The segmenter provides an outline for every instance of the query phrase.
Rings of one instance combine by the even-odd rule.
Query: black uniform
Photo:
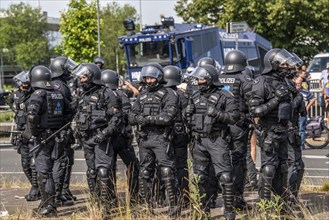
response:
[[[113,178],[112,172],[114,165],[113,157],[114,155],[112,143],[109,138],[115,135],[116,126],[120,123],[121,117],[121,113],[118,100],[116,96],[112,91],[108,92],[105,87],[98,85],[92,85],[92,87],[81,95],[78,105],[76,116],[77,130],[83,143],[84,154],[88,168],[87,173],[87,178],[88,184],[91,194],[95,194],[96,184],[96,179],[97,181],[100,192],[100,198],[107,203],[109,198],[112,203],[116,202],[113,181],[112,176]]]
[[[301,140],[298,127],[299,123],[299,117],[302,116],[304,117],[307,116],[307,113],[305,105],[302,94],[298,92],[295,88],[294,82],[288,81],[293,89],[293,116],[291,121],[292,123],[288,131],[289,135],[288,144],[288,185],[290,193],[291,193],[290,200],[293,204],[297,202],[299,189],[301,184],[304,172],[304,167],[305,167],[304,163],[302,159],[302,151],[300,147],[300,142]]]
[[[156,161],[161,170],[161,175],[169,198],[171,210],[173,210],[177,204],[175,189],[175,174],[176,169],[173,152],[171,146],[171,133],[173,126],[174,119],[177,113],[178,97],[172,89],[165,88],[161,85],[157,85],[154,89],[150,90],[146,89],[139,93],[133,107],[130,119],[132,125],[138,125],[138,129],[136,133],[136,137],[139,145],[140,163],[140,191],[143,198],[150,204],[150,190],[152,187],[152,180],[155,170]]]
[[[271,195],[271,189],[277,194],[283,197],[287,189],[287,174],[288,170],[287,159],[288,154],[287,149],[288,139],[287,128],[291,115],[292,107],[291,102],[291,98],[288,92],[288,88],[284,79],[275,72],[270,73],[272,74],[262,75],[257,78],[256,79],[252,89],[252,97],[250,101],[253,116],[260,118],[258,129],[256,131],[257,136],[261,150],[261,174],[260,197],[266,199],[270,199]]]
[[[35,167],[35,160],[31,154],[30,155],[30,150],[31,144],[29,140],[25,139],[20,135],[16,135],[12,141],[14,146],[17,146],[17,150],[21,157],[21,163],[24,173],[28,179],[32,186],[30,192],[25,197],[27,201],[34,201],[40,199],[40,193],[38,187],[37,177],[37,173]],[[8,97],[8,103],[10,107],[14,112],[14,117],[18,132],[19,131],[23,131],[26,129],[27,111],[27,107],[29,104],[29,100],[31,92],[26,93],[26,92],[21,90],[17,90]]]
[[[131,106],[130,101],[126,94],[120,90],[115,90],[114,93],[116,93],[120,100],[121,108],[123,112],[123,119],[119,126],[118,131],[118,135],[114,136],[111,141],[112,141],[114,150],[114,174],[115,176],[117,156],[119,155],[122,160],[127,168],[128,185],[129,191],[131,198],[131,202],[134,203],[137,201],[137,197],[139,188],[138,186],[139,166],[139,161],[136,156],[134,149],[132,145],[133,134],[132,133],[132,129],[128,122],[129,114],[131,110]]]
[[[73,142],[72,130],[68,128],[62,131],[62,144],[60,144],[62,148],[58,150],[58,157],[55,161],[54,168],[57,169],[53,171],[56,193],[56,203],[65,205],[73,205],[73,195],[70,193],[69,188],[71,173],[74,162],[74,150],[70,147]],[[54,79],[53,78],[52,83],[53,87],[59,91],[68,101],[70,104],[72,101],[72,96],[69,88],[67,85],[65,80],[60,77],[58,77]],[[70,119],[73,117],[73,111],[70,111],[66,117]]]
[[[288,166],[287,162],[288,154],[288,133],[289,123],[291,119],[293,106],[292,103],[292,94],[285,79],[290,73],[290,68],[296,66],[296,61],[290,53],[284,49],[272,49],[265,54],[264,59],[265,68],[261,76],[256,79],[252,89],[252,96],[250,100],[250,111],[253,117],[259,118],[259,122],[255,129],[261,149],[261,170],[260,197],[267,200],[271,200],[271,191],[280,196],[283,200],[287,200],[287,180]],[[287,211],[283,209],[282,211]]]
[[[231,141],[230,145],[231,149],[232,164],[233,170],[232,174],[233,176],[233,183],[235,198],[235,206],[239,207],[244,205],[243,195],[244,189],[244,183],[246,172],[246,164],[247,148],[249,129],[249,125],[250,121],[247,103],[252,87],[253,79],[246,75],[243,75],[242,72],[231,73],[223,74],[219,75],[219,80],[224,87],[223,89],[230,91],[233,95],[236,102],[239,106],[240,118],[237,124],[231,125],[230,126]]]

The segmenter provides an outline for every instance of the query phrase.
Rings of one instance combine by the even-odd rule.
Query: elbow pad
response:
[[[273,97],[270,101],[265,104],[262,105],[254,108],[253,111],[253,117],[261,117],[267,114],[271,111],[276,107],[277,107],[279,102],[278,103],[278,99],[274,98]]]

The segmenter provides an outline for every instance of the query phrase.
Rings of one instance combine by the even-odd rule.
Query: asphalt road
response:
[[[304,178],[306,184],[317,185],[321,184],[324,180],[329,182],[329,158],[325,156],[329,153],[329,148],[327,148],[318,150],[314,149],[307,149],[303,151],[303,157],[306,167]],[[5,148],[1,147],[0,150],[0,180],[3,181],[4,179],[8,180],[12,180],[19,179],[23,181],[27,181],[22,171],[20,163],[20,155],[18,155],[14,149],[10,148]],[[73,169],[72,179],[72,183],[80,183],[86,180],[86,165],[83,154],[83,151],[79,150],[75,152],[75,163]],[[125,167],[120,158],[118,161],[118,166],[117,170],[118,178],[124,177],[125,171]],[[259,169],[260,163],[260,159],[258,155],[256,164]]]

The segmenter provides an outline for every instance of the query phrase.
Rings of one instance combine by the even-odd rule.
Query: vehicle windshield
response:
[[[329,61],[329,57],[321,57],[317,58],[314,58],[311,62],[307,70],[307,72],[311,73],[314,72],[321,72],[326,69],[326,65]]]
[[[155,62],[160,64],[164,66],[165,65],[169,65],[170,63],[170,56],[169,45],[170,45],[169,41],[159,41],[155,42],[146,42],[134,44],[131,44],[127,45],[129,59],[130,63],[129,62],[130,67],[142,67],[147,64],[151,62]]]

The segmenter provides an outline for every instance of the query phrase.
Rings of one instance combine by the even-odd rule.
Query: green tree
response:
[[[200,15],[203,15],[211,12],[218,26],[224,28],[227,22],[246,21],[255,31],[271,41],[274,47],[285,48],[298,54],[305,58],[309,58],[319,51],[326,49],[328,50],[329,40],[329,18],[328,14],[329,10],[329,0],[321,0],[317,1],[307,0],[271,0],[267,1],[253,0],[226,0],[220,1],[219,5],[223,5],[224,9],[223,11],[218,10],[218,13],[214,13],[213,1],[208,0],[202,1],[202,5],[197,5],[197,1],[192,2],[185,0],[178,0],[176,7],[176,11],[185,21],[192,22],[198,22],[202,21]]]
[[[88,4],[86,0],[71,0],[67,11],[61,14],[60,21],[60,31],[62,34],[62,40],[61,44],[56,47],[55,50],[59,54],[67,56],[71,58],[77,62],[91,62],[97,54],[97,16],[96,2],[94,1]]]
[[[136,21],[137,19],[136,9],[131,6],[126,4],[123,6],[118,5],[119,4],[115,2],[106,5],[102,10],[101,13],[102,26],[101,24],[101,39],[103,43],[101,49],[101,55],[105,62],[106,68],[114,70],[117,70],[117,64],[120,74],[124,68],[126,64],[126,58],[125,60],[124,50],[119,47],[119,43],[118,38],[120,36],[125,35],[125,29],[123,25],[123,21],[128,18],[131,18]],[[135,28],[138,30],[138,27]]]
[[[46,17],[41,14],[40,8],[34,9],[29,5],[22,2],[18,4],[11,4],[7,10],[2,9],[1,12],[5,15],[0,20],[1,21],[0,30],[0,49],[7,48],[9,52],[3,53],[4,63],[15,65],[19,65],[28,70],[32,65],[39,64],[43,64],[47,63],[48,45],[47,32],[48,28],[46,20]]]

